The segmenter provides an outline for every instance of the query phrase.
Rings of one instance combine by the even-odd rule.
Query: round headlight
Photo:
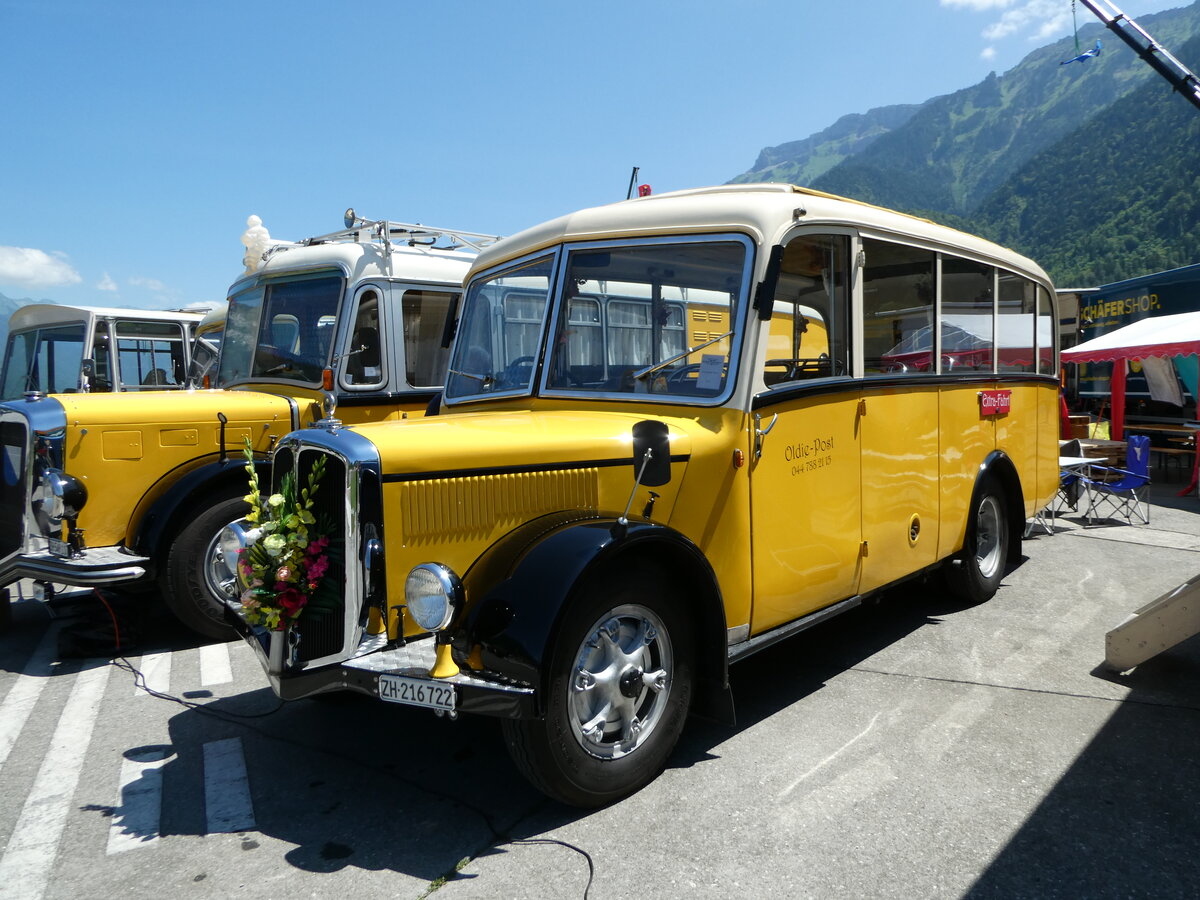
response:
[[[449,625],[461,600],[462,588],[458,577],[446,566],[435,563],[425,563],[414,568],[407,577],[405,584],[405,601],[409,614],[422,630],[432,632],[443,630]]]
[[[31,502],[38,519],[43,527],[59,528],[64,518],[76,518],[88,499],[85,485],[77,479],[53,467],[46,467],[40,471],[38,482],[32,493]]]

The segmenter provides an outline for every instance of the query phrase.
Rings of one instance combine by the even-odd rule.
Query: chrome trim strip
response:
[[[481,477],[494,475],[544,473],[593,468],[608,468],[624,466],[633,466],[631,459],[627,456],[615,459],[587,459],[568,462],[486,467],[467,469],[424,472],[396,473],[382,476],[382,483],[392,483],[435,480],[453,478]],[[671,464],[690,462],[690,454],[673,454],[669,460]]]
[[[735,645],[730,645],[727,650],[728,662],[735,662],[835,616],[859,606],[862,602],[862,596],[858,595],[818,610],[799,619],[789,622]]]

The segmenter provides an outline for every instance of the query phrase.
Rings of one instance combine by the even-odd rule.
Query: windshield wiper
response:
[[[489,373],[479,374],[453,369],[448,369],[449,374],[457,375],[474,380],[479,381],[484,389],[489,388],[495,384],[495,379],[493,375]]]
[[[665,367],[728,337],[735,333],[732,329],[722,334],[696,346],[681,352],[665,360],[642,369],[634,373],[632,377],[639,380]]]

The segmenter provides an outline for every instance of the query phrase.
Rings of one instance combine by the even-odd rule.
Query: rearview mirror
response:
[[[645,420],[635,424],[632,429],[633,441],[633,452],[632,461],[635,477],[641,472],[640,483],[645,486],[659,486],[668,483],[671,477],[670,460],[671,453],[668,427],[664,422],[653,420]],[[651,455],[647,461],[646,454],[649,449]]]

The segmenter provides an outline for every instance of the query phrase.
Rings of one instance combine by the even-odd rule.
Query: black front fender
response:
[[[152,506],[137,525],[131,550],[139,554],[161,562],[160,554],[167,551],[180,529],[184,516],[193,517],[219,494],[236,489],[248,494],[249,488],[245,457],[239,453],[229,455],[226,459],[214,461],[189,472],[172,485]],[[268,458],[254,460],[261,485],[270,485],[271,464]]]
[[[653,560],[677,581],[697,630],[698,669],[703,681],[720,690],[727,689],[724,608],[716,578],[703,552],[685,536],[666,526],[651,522],[618,523],[616,517],[581,517],[579,513],[561,513],[538,518],[514,530],[490,548],[463,577],[467,604],[453,629],[455,650],[465,659],[476,652],[484,668],[537,688],[540,697],[545,689],[554,638],[563,615],[578,590],[601,570],[643,559]]]

